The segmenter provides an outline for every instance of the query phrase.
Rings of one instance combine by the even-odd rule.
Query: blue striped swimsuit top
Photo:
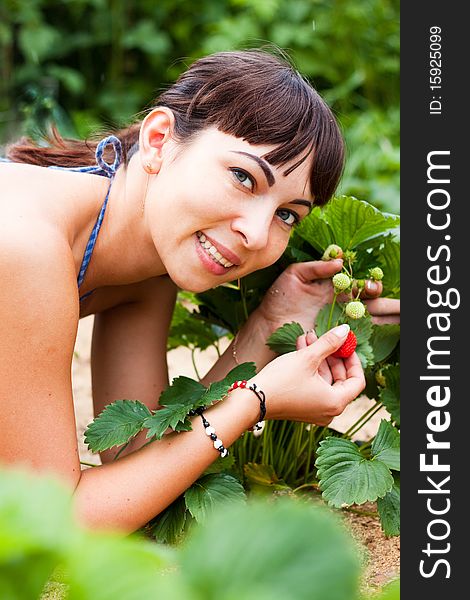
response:
[[[100,141],[96,149],[96,165],[79,167],[69,167],[51,166],[47,168],[79,172],[83,172],[108,177],[111,181],[104,201],[94,226],[87,243],[77,279],[77,282],[79,290],[83,281],[90,261],[103,220],[105,213],[113,180],[117,170],[121,163],[122,157],[122,148],[120,140],[114,136],[109,136]],[[102,156],[107,145],[112,145],[114,150],[115,157],[112,165],[107,163]],[[79,298],[81,302],[95,290],[91,290]],[[0,158],[1,162],[10,162],[9,159]]]

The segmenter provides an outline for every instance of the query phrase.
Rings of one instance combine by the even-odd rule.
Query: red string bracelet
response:
[[[247,380],[243,380],[239,381],[235,381],[229,389],[228,393],[236,389],[248,389],[252,391],[256,395],[260,402],[260,416],[258,421],[251,430],[254,431],[261,431],[264,426],[263,422],[266,414],[266,400],[265,395],[263,391],[259,389],[255,383],[248,385]]]

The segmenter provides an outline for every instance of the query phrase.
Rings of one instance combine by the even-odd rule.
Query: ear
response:
[[[172,111],[165,107],[157,107],[150,112],[145,118],[142,123],[139,136],[139,149],[142,165],[145,171],[152,173],[156,173],[160,170],[163,158],[163,147],[172,137],[175,119]]]

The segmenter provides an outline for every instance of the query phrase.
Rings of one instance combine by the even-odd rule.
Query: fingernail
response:
[[[350,328],[348,324],[343,324],[341,325],[336,327],[332,329],[331,328],[331,332],[339,338],[341,339],[346,337],[349,332]]]
[[[369,293],[376,293],[378,289],[377,283],[373,281],[369,280],[366,280],[365,285],[366,291]]]

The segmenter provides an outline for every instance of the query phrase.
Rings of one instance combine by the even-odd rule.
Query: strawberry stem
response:
[[[331,324],[334,310],[335,302],[336,304],[336,299],[338,294],[335,292],[334,294],[333,301],[331,305],[329,315],[327,327],[327,331],[331,328]]]

